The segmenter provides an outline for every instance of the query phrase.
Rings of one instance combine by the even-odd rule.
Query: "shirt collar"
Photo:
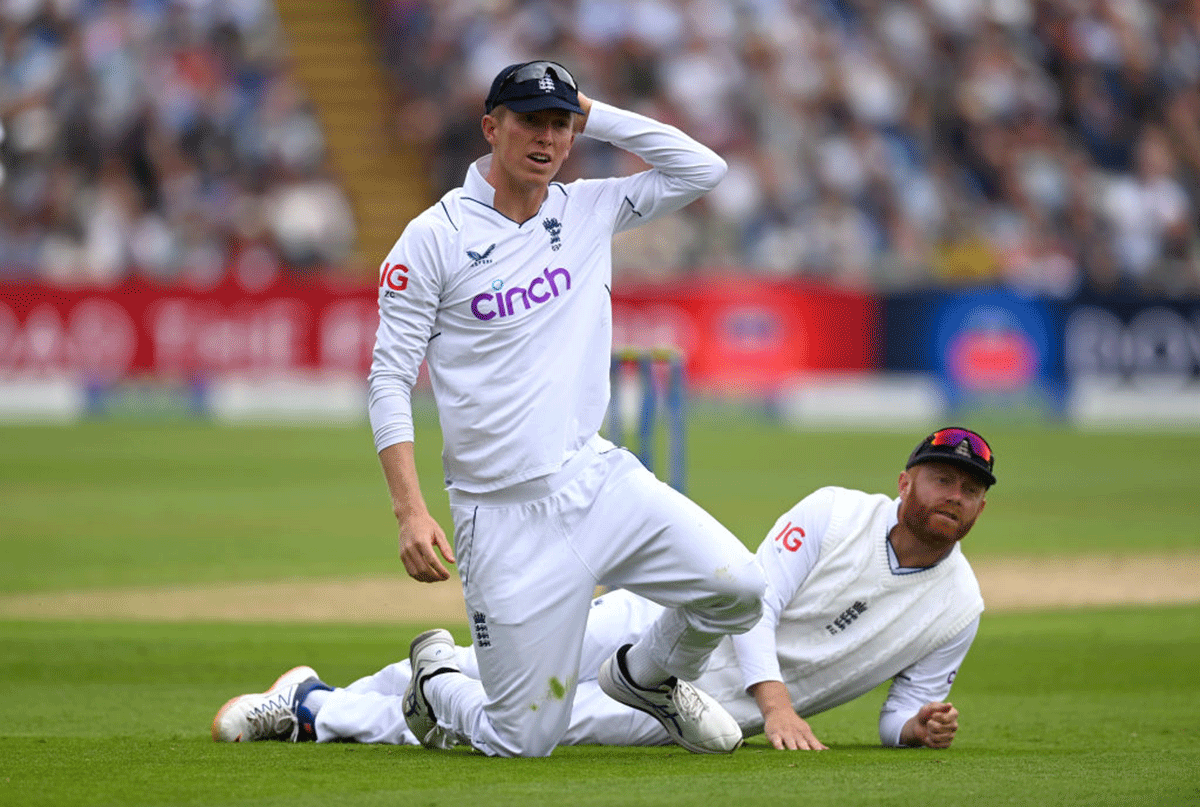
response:
[[[492,155],[488,154],[476,160],[469,166],[463,187],[465,194],[469,197],[485,204],[490,207],[494,207],[494,201],[495,189],[485,178],[490,168]]]

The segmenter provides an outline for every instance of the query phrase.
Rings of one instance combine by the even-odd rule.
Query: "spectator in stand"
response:
[[[245,253],[245,225],[232,211],[265,206],[270,198],[289,195],[295,186],[321,186],[322,209],[338,220],[337,235],[304,250],[305,264],[336,263],[346,254],[346,201],[340,188],[327,182],[322,136],[302,94],[287,72],[272,0],[188,0],[27,0],[0,7],[0,119],[9,135],[0,145],[3,181],[0,185],[0,276],[42,277],[67,282],[106,282],[137,274],[159,281],[211,284]],[[294,253],[290,246],[264,237],[274,231],[260,227],[252,238],[256,267],[266,252],[275,263]]]
[[[456,185],[473,157],[461,144],[473,142],[491,65],[557,52],[579,67],[580,78],[615,103],[685,127],[730,161],[728,180],[667,233],[642,232],[617,249],[617,276],[662,277],[733,265],[774,276],[818,276],[836,283],[892,289],[944,282],[942,271],[953,263],[955,282],[1002,282],[1032,293],[1068,296],[1081,287],[1129,293],[1183,295],[1200,292],[1200,0],[970,0],[819,0],[804,3],[703,0],[594,0],[481,3],[464,0],[369,0],[394,86],[396,137],[427,154],[431,197]],[[0,276],[100,280],[140,273],[165,281],[210,274],[212,262],[229,264],[245,255],[313,266],[338,262],[347,239],[345,194],[329,181],[320,129],[285,64],[278,21],[271,0],[25,0],[0,6]],[[335,238],[285,246],[264,212],[249,239],[232,209],[270,209],[297,184],[320,187]],[[584,143],[571,160],[571,177],[613,175],[623,157],[602,144]],[[1137,214],[1138,198],[1153,206],[1154,213]]]
[[[1178,292],[1191,289],[1172,287],[1190,280],[1181,275],[1179,261],[1186,260],[1192,235],[1190,228],[1195,219],[1195,210],[1176,177],[1174,161],[1162,130],[1147,127],[1135,147],[1135,172],[1121,175],[1110,182],[1103,198],[1103,209],[1110,225],[1113,239],[1112,247],[1122,273],[1136,286],[1156,291]]]
[[[1102,193],[1080,191],[1145,184],[1148,170],[1158,170],[1159,196],[1173,196],[1172,210],[1195,211],[1200,192],[1200,1],[1084,0],[1080,2],[915,0],[729,4],[706,0],[585,0],[569,5],[534,3],[495,6],[415,0],[376,0],[385,40],[407,43],[394,49],[395,74],[444,77],[444,85],[406,88],[401,107],[417,111],[438,172],[431,180],[436,193],[457,181],[468,157],[454,153],[462,107],[475,109],[487,80],[470,72],[471,53],[503,51],[517,59],[552,44],[571,51],[586,78],[619,103],[670,121],[698,108],[705,114],[684,124],[730,160],[730,175],[656,257],[665,267],[634,259],[641,245],[632,245],[624,269],[638,277],[687,272],[735,262],[751,272],[822,276],[834,282],[890,288],[935,282],[948,270],[957,282],[1003,282],[1033,293],[1068,296],[1083,285],[1159,293],[1183,293],[1196,286],[1196,219],[1142,229],[1153,268],[1135,272],[1119,256],[1120,227]],[[1167,153],[1140,157],[1146,129],[1160,132],[1144,150]],[[852,255],[835,245],[855,244]]]

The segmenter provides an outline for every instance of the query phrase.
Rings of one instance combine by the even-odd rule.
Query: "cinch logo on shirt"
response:
[[[514,312],[514,304],[522,304],[526,310],[549,301],[571,288],[571,276],[566,268],[545,269],[542,276],[536,277],[525,287],[516,286],[503,292],[501,281],[494,281],[493,286],[495,293],[482,293],[475,296],[471,303],[471,311],[478,320],[487,321],[497,317],[511,316]]]

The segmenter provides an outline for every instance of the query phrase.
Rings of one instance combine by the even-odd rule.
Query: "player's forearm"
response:
[[[590,104],[585,135],[611,143],[640,157],[652,166],[695,192],[702,193],[715,188],[729,168],[723,158],[679,129],[633,112],[596,101]]]
[[[774,715],[782,713],[795,714],[786,685],[781,681],[761,681],[748,688],[766,722]]]
[[[901,729],[898,740],[897,745],[914,747],[923,745],[923,741],[919,735],[919,722],[916,715],[912,715],[904,724]]]
[[[391,499],[393,512],[398,522],[403,525],[416,516],[426,515],[428,510],[421,491],[414,456],[413,442],[408,441],[391,444],[379,452],[379,457]]]

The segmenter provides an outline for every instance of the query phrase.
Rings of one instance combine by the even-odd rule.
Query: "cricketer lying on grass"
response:
[[[979,435],[959,427],[932,433],[914,449],[898,479],[898,498],[835,487],[818,489],[778,518],[755,554],[768,582],[762,620],[750,632],[722,640],[696,685],[724,705],[747,736],[764,732],[775,748],[825,749],[803,718],[852,700],[891,678],[892,683],[878,719],[881,744],[949,747],[958,728],[958,710],[945,700],[975,636],[984,605],[976,578],[959,545],[984,507],[987,489],[994,483],[992,450]],[[268,693],[240,696],[225,706],[214,721],[215,740],[279,739],[417,744],[404,718],[404,694],[413,674],[407,659],[331,692],[309,667],[295,668]],[[585,675],[576,692],[565,744],[660,745],[671,741],[659,722],[604,695],[594,672],[618,647],[637,639],[662,612],[662,607],[627,591],[614,591],[594,599],[587,624],[581,669]],[[478,676],[474,647],[453,648],[453,662],[467,676]]]

